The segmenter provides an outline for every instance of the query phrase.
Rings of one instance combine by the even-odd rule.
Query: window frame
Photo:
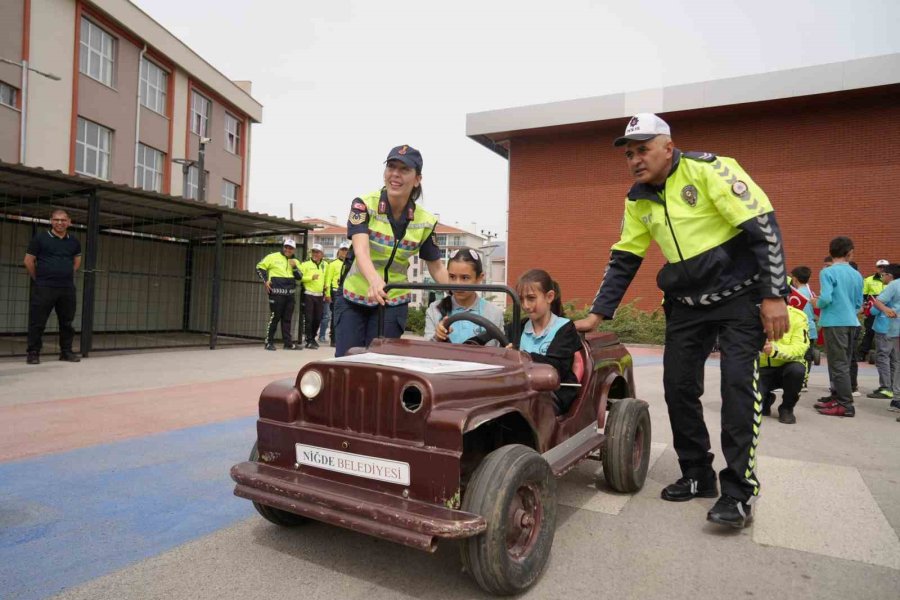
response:
[[[76,129],[76,149],[75,172],[78,174],[102,180],[109,181],[111,168],[110,164],[112,145],[113,130],[78,115]],[[97,172],[91,172],[87,170],[89,151],[96,152],[96,160]],[[96,145],[89,143],[88,134],[90,125],[97,128]],[[104,136],[107,148],[103,149]],[[79,149],[82,157],[79,161]],[[81,139],[83,131],[85,139]]]
[[[240,194],[239,195],[240,186],[237,184],[226,179],[223,179],[222,193],[221,197],[222,201],[222,205],[231,208],[237,208]],[[230,185],[234,191],[234,198],[229,198],[226,194],[226,193]],[[233,203],[228,203],[230,199]]]
[[[135,187],[149,191],[161,193],[164,175],[165,153],[142,143],[138,143],[138,156],[135,167]],[[148,188],[146,185],[148,176],[153,177],[154,186]],[[154,158],[155,165],[149,165],[147,161],[148,154]]]
[[[18,102],[19,94],[19,89],[12,85],[2,81],[0,81],[0,105],[19,110]],[[8,89],[9,93],[8,98],[11,100],[8,102],[4,100],[5,97],[3,91],[4,89]]]
[[[117,38],[87,17],[82,16],[81,27],[79,31],[79,72],[96,81],[113,89],[115,82],[116,59],[117,49]],[[92,47],[95,32],[99,40],[99,48]],[[104,66],[108,67],[107,77],[104,77]],[[92,66],[97,66],[96,75],[92,73]],[[85,40],[85,29],[87,33],[87,40]]]
[[[230,113],[226,111],[225,116],[225,142],[224,146],[226,151],[235,155],[240,155],[241,145],[242,121]],[[231,131],[228,126],[233,123],[235,130]]]
[[[139,86],[140,105],[167,118],[168,83],[171,72],[144,56],[141,60],[140,69]],[[155,106],[151,106],[150,100],[152,96]]]
[[[212,101],[195,89],[192,89],[191,106],[191,122],[190,124],[191,132],[201,137],[209,137],[209,127],[211,116]],[[206,102],[205,115],[198,112],[196,99],[200,99]],[[197,117],[201,118],[199,130],[195,129],[195,123]]]

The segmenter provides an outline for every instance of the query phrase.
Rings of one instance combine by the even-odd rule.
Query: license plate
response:
[[[297,463],[304,465],[360,477],[404,485],[410,485],[410,468],[408,463],[355,454],[306,445],[297,443],[296,448]]]

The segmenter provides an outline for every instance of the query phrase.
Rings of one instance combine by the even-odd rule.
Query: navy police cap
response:
[[[408,145],[401,145],[391,149],[385,162],[393,160],[397,160],[414,169],[418,172],[422,172],[423,162],[421,153],[416,149]]]

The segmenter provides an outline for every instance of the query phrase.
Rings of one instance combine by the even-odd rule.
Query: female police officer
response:
[[[378,305],[385,305],[385,337],[400,338],[405,327],[411,295],[407,290],[384,291],[385,284],[406,281],[410,258],[417,253],[427,265],[432,278],[439,283],[448,283],[447,271],[433,237],[437,221],[432,214],[415,204],[421,193],[422,156],[418,150],[405,145],[393,148],[388,155],[384,172],[384,187],[353,200],[348,220],[348,236],[352,242],[352,248],[344,264],[340,289],[333,304],[337,357],[344,356],[351,347],[368,345],[377,334]]]

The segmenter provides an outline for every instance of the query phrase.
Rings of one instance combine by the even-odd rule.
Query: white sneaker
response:
[[[853,391],[852,392],[852,396],[855,397],[859,397],[863,394],[857,390]]]

